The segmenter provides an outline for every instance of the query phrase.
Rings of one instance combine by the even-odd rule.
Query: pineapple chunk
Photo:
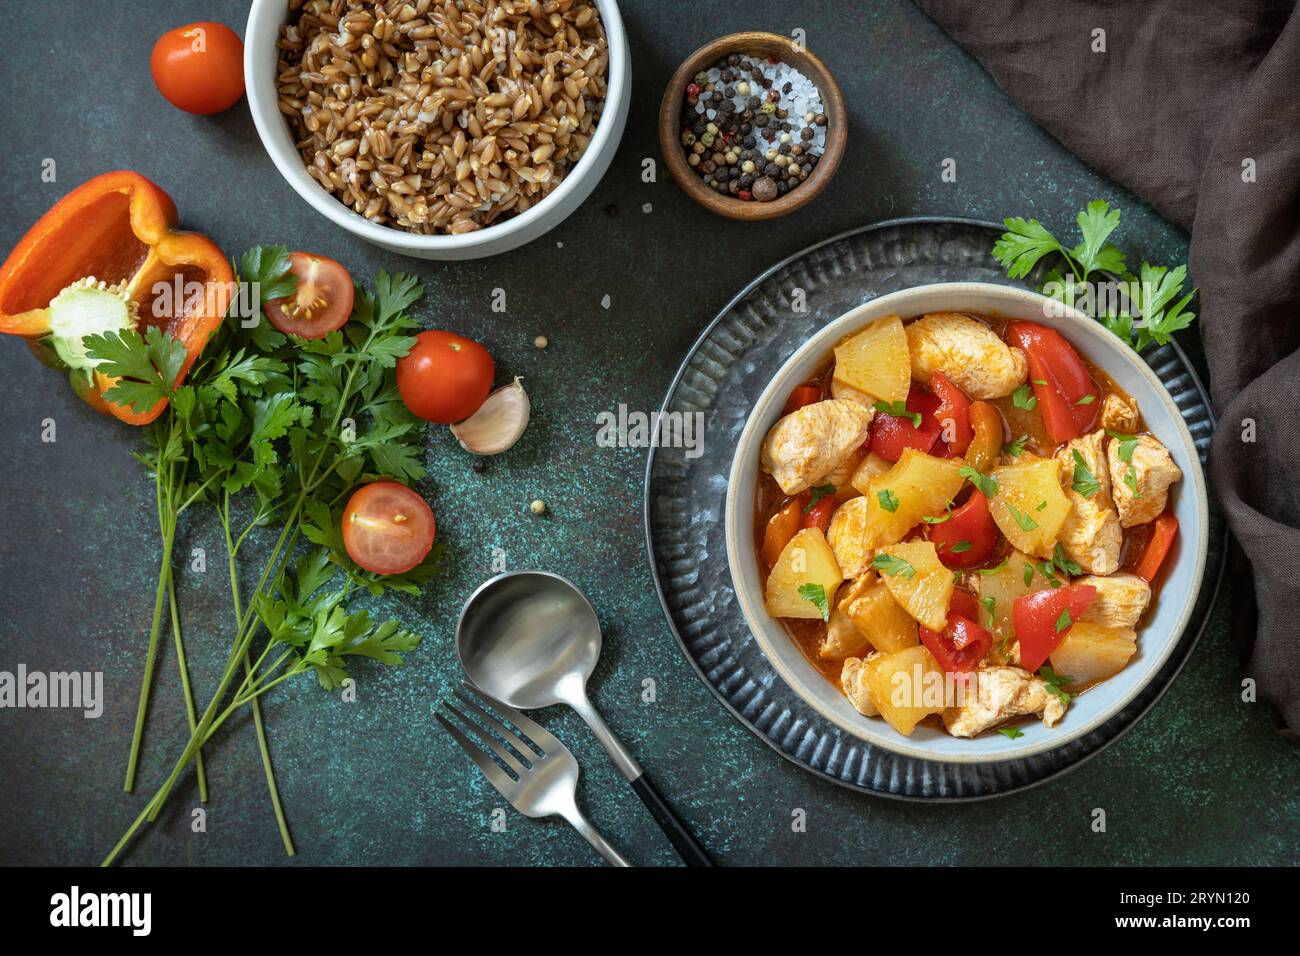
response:
[[[860,494],[867,495],[869,488],[869,483],[871,479],[890,470],[892,463],[874,452],[870,452],[858,464],[851,477],[851,486]]]
[[[1059,466],[1055,459],[1043,459],[1025,454],[1016,463],[994,469],[992,476],[998,484],[999,493],[990,499],[990,512],[999,528],[1015,548],[1029,555],[1044,558],[1051,557],[1057,536],[1071,510],[1071,504],[1061,488]]]
[[[881,576],[891,594],[901,607],[918,622],[935,632],[942,632],[946,627],[948,609],[955,584],[953,573],[940,563],[934,544],[928,541],[914,541],[890,545],[880,550],[876,559],[880,564]],[[887,557],[907,563],[898,570],[885,567],[882,559]]]
[[[944,673],[928,650],[920,645],[892,653],[875,656],[866,662],[866,680],[871,700],[894,730],[909,737],[916,725],[927,716],[940,713],[945,709],[946,695]]]
[[[940,515],[960,489],[964,480],[959,473],[962,464],[960,460],[942,459],[908,448],[888,471],[869,480],[864,496],[868,503],[867,522],[873,533],[872,545],[877,547],[898,542],[927,515]],[[896,506],[894,511],[887,510],[881,502],[881,494],[884,490],[891,493],[885,497]]]
[[[843,602],[842,606],[857,628],[877,651],[889,653],[919,644],[917,623],[898,603],[883,582],[876,582],[865,589],[863,593],[852,600]]]
[[[823,619],[823,612],[814,601],[800,592],[801,587],[821,587],[828,609],[834,607],[835,593],[844,578],[833,553],[819,528],[810,528],[799,531],[785,547],[767,579],[764,602],[769,616],[780,618]]]
[[[835,349],[835,361],[834,378],[877,399],[887,401],[905,401],[910,387],[911,365],[906,334],[899,316],[891,316],[875,322],[862,331],[841,342]]]
[[[1131,629],[1114,627],[1085,621],[1077,621],[1067,630],[1061,642],[1049,658],[1053,670],[1069,678],[1071,690],[1080,689],[1112,677],[1124,668],[1136,651],[1136,632]]]

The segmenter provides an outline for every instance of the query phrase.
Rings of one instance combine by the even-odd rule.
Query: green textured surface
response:
[[[1092,197],[1108,197],[1124,208],[1123,245],[1156,261],[1183,260],[1187,237],[1068,154],[1020,113],[981,69],[908,3],[744,4],[642,2],[624,8],[633,53],[633,104],[621,150],[593,196],[558,229],[520,251],[485,261],[443,264],[408,261],[353,240],[312,212],[280,178],[261,149],[243,103],[213,120],[185,116],[163,103],[147,75],[148,52],[159,30],[194,19],[220,19],[242,33],[246,4],[171,2],[162,17],[146,4],[43,2],[8,20],[0,45],[9,97],[2,117],[0,248],[7,249],[55,199],[96,172],[134,167],[171,192],[187,225],[207,233],[232,254],[255,242],[281,242],[335,256],[362,278],[381,268],[418,271],[428,287],[419,317],[482,340],[496,356],[500,376],[524,375],[535,412],[526,440],[479,475],[445,429],[429,431],[427,487],[450,558],[450,573],[399,612],[427,636],[404,670],[362,672],[357,704],[343,704],[308,681],[275,694],[265,707],[280,784],[302,864],[593,864],[596,855],[561,822],[532,822],[508,810],[506,832],[490,832],[489,815],[502,801],[430,720],[431,706],[458,681],[451,626],[464,596],[492,571],[493,547],[503,548],[509,568],[541,567],[566,574],[588,592],[605,625],[606,649],[593,683],[595,701],[710,849],[725,863],[1296,863],[1300,832],[1295,749],[1276,734],[1268,705],[1240,702],[1240,671],[1226,631],[1226,591],[1188,667],[1150,715],[1127,737],[1069,776],[1021,795],[968,806],[922,806],[861,797],[798,770],[733,721],[682,659],[654,595],[640,530],[644,450],[597,448],[595,417],[602,410],[656,408],[684,352],[716,310],[758,271],[813,241],[872,220],[911,214],[1030,215],[1060,227]],[[89,411],[16,341],[0,342],[0,404],[6,409],[0,473],[0,669],[103,670],[108,707],[99,721],[68,711],[0,711],[0,863],[93,863],[100,859],[143,802],[120,792],[158,558],[151,487],[130,455],[133,433]],[[848,156],[827,192],[798,215],[764,224],[734,224],[696,209],[671,182],[641,183],[641,159],[656,155],[655,114],[668,75],[695,46],[733,29],[800,29],[839,78],[852,114]],[[193,777],[126,858],[132,863],[284,864],[249,725],[244,721],[207,750],[211,797],[206,834],[190,833]],[[574,714],[543,712],[543,721],[570,745],[584,768],[582,801],[597,825],[638,864],[674,863],[668,844]],[[209,573],[180,575],[192,675],[201,696],[213,689],[228,638],[227,584],[210,562]],[[164,649],[141,770],[142,786],[157,785],[183,743],[175,659]],[[219,527],[203,519],[183,527],[184,545],[220,554]],[[40,442],[41,419],[57,420],[58,442]],[[506,289],[508,312],[490,312],[492,289]],[[1091,832],[1093,808],[1106,809],[1107,833]],[[945,157],[957,160],[957,183],[939,179]],[[58,182],[40,181],[43,159],[57,161]],[[794,809],[807,811],[807,833],[791,832]],[[657,682],[657,702],[640,702],[645,678]],[[552,510],[538,520],[526,508],[541,496]],[[544,353],[531,346],[537,333],[552,339]],[[1201,362],[1195,336],[1182,340]]]

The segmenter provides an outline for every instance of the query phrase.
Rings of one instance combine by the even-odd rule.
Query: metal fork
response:
[[[610,864],[626,867],[632,865],[595,828],[576,805],[576,790],[580,769],[572,753],[552,734],[523,714],[482,693],[466,683],[462,687],[496,710],[527,736],[523,737],[509,729],[460,689],[454,691],[462,705],[509,746],[504,746],[447,699],[441,702],[481,743],[471,739],[466,733],[435,710],[435,719],[446,729],[503,797],[516,809],[530,817],[558,815],[567,820]],[[488,755],[489,750],[509,769],[509,774]]]

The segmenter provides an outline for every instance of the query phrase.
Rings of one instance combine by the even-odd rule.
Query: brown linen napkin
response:
[[[1200,288],[1199,322],[1211,372],[1211,389],[1219,417],[1210,455],[1210,482],[1245,557],[1228,571],[1247,614],[1234,614],[1247,655],[1246,668],[1264,697],[1275,702],[1292,731],[1300,731],[1300,351],[1300,15],[1294,2],[1255,0],[917,0],[917,4],[978,59],[1015,101],[1069,149],[1191,231],[1190,279]],[[1258,610],[1257,623],[1249,613],[1252,586]]]

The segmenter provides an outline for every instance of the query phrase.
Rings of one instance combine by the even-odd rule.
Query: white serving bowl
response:
[[[739,439],[729,479],[725,515],[728,558],[736,595],[753,635],[782,679],[807,703],[844,730],[873,745],[914,758],[957,763],[982,763],[1022,758],[1063,745],[1095,729],[1123,709],[1161,669],[1189,622],[1206,563],[1208,535],[1208,495],[1195,444],[1176,405],[1154,373],[1128,346],[1094,320],[1075,310],[1053,317],[1044,313],[1049,300],[1035,292],[987,283],[961,282],[927,285],[888,294],[864,304],[827,325],[790,357],[760,396]],[[1153,602],[1138,631],[1137,652],[1121,673],[1075,697],[1062,721],[1049,730],[1036,720],[1019,725],[1025,736],[1013,740],[992,731],[974,739],[956,738],[929,724],[919,725],[910,737],[897,733],[881,718],[862,717],[836,687],[810,664],[780,622],[765,614],[763,576],[756,553],[753,515],[762,440],[779,417],[791,389],[812,377],[830,358],[835,343],[880,317],[897,314],[905,319],[936,311],[960,311],[1030,320],[1055,328],[1136,400],[1149,430],[1166,445],[1185,477],[1170,491],[1170,504],[1179,522],[1179,535]]]
[[[245,33],[244,70],[247,100],[261,141],[282,176],[307,203],[332,222],[359,237],[394,252],[423,259],[456,260],[480,258],[505,252],[534,240],[564,220],[586,199],[608,168],[621,139],[631,101],[630,51],[616,0],[593,0],[605,27],[609,53],[606,95],[602,115],[586,152],[555,189],[540,202],[523,213],[483,229],[460,235],[419,235],[368,221],[323,189],[307,172],[293,139],[287,119],[277,108],[276,75],[278,30],[288,16],[286,0],[253,0]]]

